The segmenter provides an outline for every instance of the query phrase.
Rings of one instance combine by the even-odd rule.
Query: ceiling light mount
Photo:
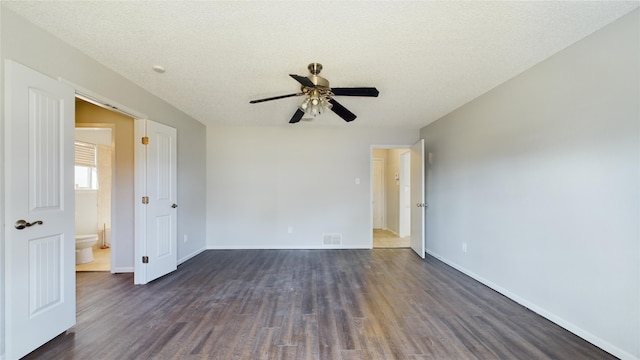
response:
[[[159,65],[154,65],[152,68],[154,72],[161,74],[166,72],[166,70],[163,66]]]
[[[318,75],[321,71],[323,67],[322,66],[320,63],[312,63],[308,65],[308,69],[312,75]]]

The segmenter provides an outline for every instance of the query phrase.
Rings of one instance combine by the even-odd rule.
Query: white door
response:
[[[410,176],[410,171],[411,167],[410,160],[410,152],[406,152],[400,155],[400,175],[399,179],[400,187],[400,205],[399,214],[400,220],[399,233],[400,237],[405,237],[410,236],[411,212],[411,199]]]
[[[52,79],[14,62],[7,61],[5,69],[6,81],[5,106],[5,197],[6,201],[5,224],[5,329],[6,359],[18,359],[75,325],[75,293],[74,164],[74,140],[75,96],[73,88]]]
[[[373,159],[373,229],[381,229],[385,227],[384,208],[385,204],[384,197],[384,161],[381,159]]]
[[[145,166],[140,168],[145,170],[143,176],[143,196],[148,199],[147,203],[139,205],[142,212],[140,222],[136,221],[136,226],[142,225],[142,231],[138,233],[141,237],[136,239],[137,250],[136,269],[136,283],[145,284],[177,269],[177,154],[176,129],[171,127],[148,120],[136,120],[136,129],[145,134],[148,139],[148,144],[142,145],[141,137],[136,136],[142,146],[141,152],[145,154],[144,159]]]
[[[425,209],[426,205],[424,195],[425,183],[424,160],[424,140],[422,139],[411,147],[410,155],[411,169],[411,180],[410,184],[411,198],[411,247],[420,257],[425,258]]]

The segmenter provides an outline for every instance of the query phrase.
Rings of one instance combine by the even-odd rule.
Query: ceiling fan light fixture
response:
[[[300,109],[304,111],[306,115],[310,115],[314,117],[320,115],[325,112],[331,110],[332,104],[328,101],[326,97],[322,96],[317,97],[311,97],[307,99],[301,104]]]
[[[291,124],[298,123],[304,115],[316,117],[327,111],[332,111],[346,122],[350,122],[356,119],[357,116],[351,112],[333,98],[335,96],[354,96],[377,97],[379,93],[375,87],[342,87],[332,88],[328,80],[318,75],[322,69],[322,65],[318,63],[311,63],[308,67],[310,75],[306,76],[302,76],[294,74],[288,74],[301,85],[300,91],[296,93],[254,100],[248,102],[252,104],[296,96],[306,96],[290,120]]]
[[[306,112],[309,106],[310,100],[309,98],[308,98],[304,100],[299,107],[301,110]]]

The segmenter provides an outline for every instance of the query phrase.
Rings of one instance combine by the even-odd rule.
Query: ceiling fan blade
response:
[[[331,110],[346,121],[349,122],[355,120],[357,116],[351,112],[339,103],[333,99],[329,99],[329,101],[332,105],[332,106]]]
[[[251,100],[250,103],[252,104],[257,103],[274,100],[290,97],[303,95],[303,93],[293,93],[295,94],[290,94],[278,96],[267,98],[255,100]]]
[[[289,122],[289,123],[293,124],[299,122],[302,118],[305,113],[305,112],[299,109],[297,109],[293,116]]]
[[[290,74],[290,76],[304,86],[309,87],[315,87],[315,85],[310,79],[306,77],[293,74]]]
[[[340,96],[355,96],[376,97],[379,95],[379,91],[374,87],[355,87],[351,88],[331,88],[331,92],[335,95]]]

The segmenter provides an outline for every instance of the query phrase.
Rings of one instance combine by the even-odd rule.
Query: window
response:
[[[93,144],[76,141],[75,144],[75,188],[81,190],[98,190],[97,173],[97,163],[96,159],[97,155],[97,146]]]

